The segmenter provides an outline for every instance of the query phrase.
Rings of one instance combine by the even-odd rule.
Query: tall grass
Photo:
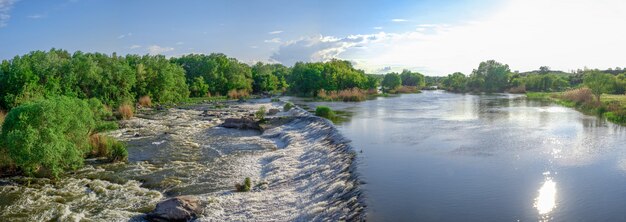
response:
[[[355,87],[355,88],[348,89],[336,91],[327,91],[323,89],[318,92],[318,97],[321,99],[331,101],[338,101],[351,102],[362,101],[366,100],[369,95],[373,95],[377,94],[377,90],[366,90],[360,89]]]
[[[132,118],[134,115],[133,111],[133,107],[131,105],[127,104],[123,104],[118,108],[118,112],[121,118],[125,120]]]
[[[90,151],[89,156],[94,157],[106,157],[110,161],[114,162],[126,160],[128,156],[128,152],[124,143],[118,141],[111,137],[98,134],[94,134],[90,136],[89,141],[92,148],[91,153]]]
[[[416,93],[420,92],[418,88],[415,86],[401,86],[397,88],[391,91],[393,92],[390,93],[399,93],[403,94],[412,93]]]
[[[249,97],[249,92],[248,92],[245,90],[237,90],[233,89],[228,92],[228,98],[233,99],[244,99]]]
[[[152,102],[150,96],[146,96],[148,95],[140,97],[138,102],[141,107],[152,107]]]
[[[601,104],[597,101],[594,100],[593,94],[591,90],[589,88],[583,87],[584,88],[580,88],[566,91],[561,95],[561,99],[562,99],[576,103],[577,105],[581,105],[593,107],[600,106]]]
[[[7,113],[6,111],[2,110],[0,110],[0,129],[1,131],[1,127],[6,117]]]
[[[323,117],[329,119],[333,119],[335,116],[335,114],[330,107],[324,106],[317,106],[315,111],[315,115],[318,116]]]

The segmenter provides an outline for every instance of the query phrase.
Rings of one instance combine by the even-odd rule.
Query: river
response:
[[[326,105],[351,114],[347,119],[337,124],[339,129],[359,152],[358,172],[365,183],[363,187],[367,206],[367,218],[371,221],[626,221],[626,127],[615,125],[597,117],[584,115],[572,109],[545,102],[528,100],[522,95],[497,94],[493,95],[454,94],[441,91],[425,91],[420,94],[408,94],[356,103],[303,103],[309,106]]]

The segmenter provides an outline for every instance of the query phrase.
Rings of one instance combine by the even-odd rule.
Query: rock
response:
[[[200,201],[196,197],[190,196],[180,196],[165,200],[157,204],[156,208],[151,212],[147,214],[147,219],[151,221],[159,222],[172,221],[189,221],[195,218],[200,211]]]
[[[243,117],[245,118],[228,118],[219,126],[226,128],[247,129],[252,129],[259,130],[261,129],[260,125],[253,119],[251,118],[247,118]]]
[[[275,115],[279,112],[281,111],[278,109],[269,109],[268,114],[269,115]]]

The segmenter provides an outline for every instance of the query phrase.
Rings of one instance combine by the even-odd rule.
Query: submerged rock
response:
[[[269,109],[268,114],[269,115],[275,115],[281,111],[278,109]]]
[[[251,118],[247,118],[243,117],[245,118],[231,118],[225,119],[224,123],[223,123],[219,126],[226,128],[247,129],[249,129],[260,130],[261,128],[257,121]]]
[[[157,204],[156,208],[151,212],[147,214],[147,218],[151,221],[159,222],[172,221],[189,221],[195,218],[200,211],[200,201],[196,197],[190,196],[181,196],[177,197],[171,198]]]

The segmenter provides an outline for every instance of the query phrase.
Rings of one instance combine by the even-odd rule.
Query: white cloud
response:
[[[132,45],[128,48],[133,49],[137,49],[142,47],[139,45]]]
[[[185,43],[180,41],[175,43],[177,45],[182,45]]]
[[[10,12],[13,7],[13,5],[18,1],[16,0],[0,0],[0,28],[6,26],[8,21],[10,18]]]
[[[282,30],[278,30],[276,31],[272,31],[267,34],[273,35],[278,34],[279,34],[283,32]]]
[[[395,22],[405,22],[409,21],[405,19],[400,19],[396,18],[398,19],[393,19],[390,21]]]
[[[132,36],[134,34],[130,33],[126,33],[128,34],[123,34],[117,37],[117,39],[121,39]]]
[[[255,45],[251,46],[250,47],[250,48],[255,49],[257,49],[259,47]]]
[[[458,71],[469,73],[482,61],[493,59],[510,65],[513,70],[533,70],[543,65],[548,65],[554,69],[567,70],[585,67],[594,68],[606,68],[625,65],[624,59],[626,29],[622,28],[626,21],[626,0],[510,0],[492,14],[480,20],[449,25],[443,24],[419,24],[415,30],[401,33],[380,33],[357,36],[375,38],[369,41],[361,40],[355,41],[354,37],[338,37],[328,36],[310,37],[284,43],[272,57],[278,61],[289,64],[295,60],[314,61],[336,58],[358,61],[357,67],[373,73],[387,66],[394,69],[413,68],[430,75],[443,75]]]
[[[264,40],[265,43],[281,43],[281,39],[279,38],[275,38],[268,40]]]
[[[28,18],[33,19],[40,19],[45,17],[44,15],[38,14],[33,14],[35,15],[31,15],[27,16]]]
[[[378,26],[380,27],[373,27],[373,29],[377,30],[381,30],[384,28],[382,27]]]
[[[156,45],[152,45],[148,47],[147,46],[148,52],[149,54],[154,55],[162,54],[166,52],[169,52],[174,50],[174,48],[170,47],[163,47]]]

